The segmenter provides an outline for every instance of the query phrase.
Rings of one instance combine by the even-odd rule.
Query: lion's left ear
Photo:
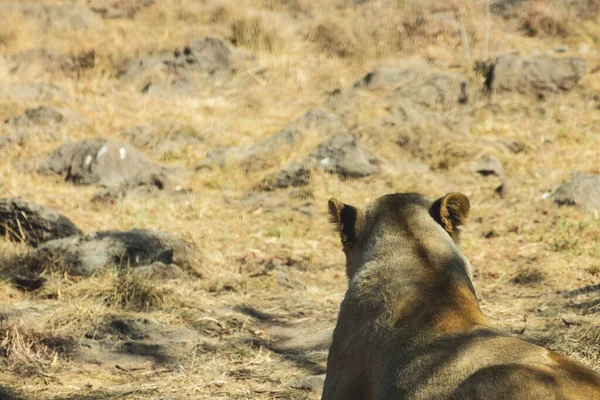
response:
[[[459,231],[459,227],[464,223],[468,216],[470,208],[470,203],[468,198],[464,194],[456,192],[447,194],[446,196],[440,198],[434,202],[429,211],[431,216],[455,239],[458,239]]]
[[[357,208],[347,204],[345,204],[336,199],[329,199],[328,205],[330,216],[330,221],[334,226],[336,231],[338,231],[344,248],[350,247],[357,241],[357,227],[360,216],[360,212]]]

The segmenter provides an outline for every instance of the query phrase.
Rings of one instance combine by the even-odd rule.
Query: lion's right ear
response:
[[[357,237],[356,233],[357,223],[359,216],[359,210],[351,205],[345,204],[336,199],[331,198],[328,203],[330,218],[330,222],[334,224],[335,230],[340,233],[341,240],[345,247],[348,246],[352,246],[356,241]]]

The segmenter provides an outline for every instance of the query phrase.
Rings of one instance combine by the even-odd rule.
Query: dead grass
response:
[[[185,399],[252,398],[319,398],[319,394],[290,388],[292,379],[324,371],[325,351],[301,355],[280,354],[270,348],[277,338],[268,336],[273,325],[332,327],[346,286],[342,251],[327,222],[326,201],[333,196],[356,206],[392,191],[417,191],[435,196],[458,190],[470,196],[473,214],[464,231],[462,245],[473,265],[482,307],[494,324],[511,333],[545,341],[549,346],[598,369],[597,309],[590,303],[574,311],[590,318],[585,324],[567,326],[559,319],[568,302],[555,293],[599,284],[599,217],[543,201],[542,195],[568,178],[570,170],[597,171],[598,129],[600,122],[593,96],[598,91],[596,73],[583,80],[584,88],[541,103],[519,97],[477,98],[469,105],[470,133],[476,140],[489,140],[483,150],[446,134],[444,141],[430,141],[443,127],[431,123],[410,131],[410,139],[422,141],[414,149],[398,147],[402,126],[385,136],[369,123],[389,113],[377,103],[377,95],[357,98],[359,106],[351,126],[369,149],[389,161],[378,176],[346,181],[320,171],[312,172],[309,186],[264,194],[252,190],[266,175],[307,156],[322,139],[320,131],[312,131],[293,146],[260,159],[248,169],[238,164],[193,175],[186,183],[190,196],[134,198],[129,196],[113,205],[90,204],[97,188],[75,187],[58,179],[19,173],[13,164],[26,160],[34,165],[68,139],[38,140],[34,138],[0,148],[0,189],[5,197],[21,197],[59,210],[87,233],[101,230],[142,228],[168,231],[194,243],[200,251],[192,268],[203,278],[156,282],[113,271],[83,279],[66,276],[60,268],[45,271],[46,285],[30,293],[14,288],[9,279],[14,270],[1,265],[0,316],[5,316],[0,333],[0,379],[30,399],[53,399],[84,395],[139,399],[169,396]],[[89,127],[67,124],[51,128],[74,139],[99,136],[122,140],[120,132],[133,126],[178,121],[178,130],[166,129],[157,136],[170,140],[179,134],[202,138],[197,144],[169,156],[168,163],[194,169],[210,150],[223,146],[248,146],[269,137],[312,108],[322,107],[328,91],[348,87],[387,59],[414,56],[430,59],[442,68],[466,74],[477,85],[473,65],[508,51],[527,54],[569,44],[568,55],[587,57],[593,69],[599,61],[592,53],[600,37],[596,13],[579,17],[556,8],[557,2],[531,2],[531,7],[518,10],[516,22],[486,13],[484,1],[373,1],[360,4],[339,0],[242,0],[238,2],[176,0],[145,7],[133,19],[102,20],[98,29],[79,34],[55,28],[42,33],[18,16],[0,15],[0,52],[9,54],[42,47],[76,57],[95,50],[93,66],[84,63],[73,73],[47,70],[35,63],[16,73],[0,62],[0,80],[5,84],[53,83],[67,94],[65,99],[41,100],[0,99],[0,121],[42,104],[69,108],[91,120]],[[202,35],[227,39],[256,56],[267,72],[258,76],[244,70],[239,79],[250,79],[252,85],[206,87],[195,97],[144,96],[114,78],[117,70],[128,60],[176,48]],[[157,320],[168,334],[189,328],[199,335],[192,352],[175,367],[102,364],[91,364],[78,360],[67,345],[88,340],[110,317]],[[502,159],[510,190],[504,199],[494,193],[496,181],[475,175],[464,162],[485,149]],[[1,239],[0,253],[18,256],[28,249]],[[521,144],[518,153],[492,143],[501,139]],[[436,172],[411,169],[407,162],[427,162]],[[589,45],[589,53],[579,53],[580,43]],[[152,146],[141,150],[153,160]],[[260,311],[250,315],[245,306]],[[1,126],[2,135],[12,128]]]
[[[164,300],[164,293],[156,288],[152,282],[139,278],[133,276],[127,273],[120,273],[113,284],[112,288],[104,297],[104,302],[109,306],[116,306],[135,311],[148,311],[161,307]]]
[[[38,368],[47,368],[56,366],[59,355],[59,351],[65,351],[70,345],[64,340],[43,335],[31,330],[19,323],[3,321],[0,327],[0,363],[7,368],[18,368],[24,366]]]
[[[249,49],[255,53],[272,52],[278,52],[283,50],[285,43],[278,35],[277,31],[269,26],[267,22],[265,22],[261,16],[254,16],[239,18],[233,21],[231,26],[232,32],[232,43],[237,46]]]

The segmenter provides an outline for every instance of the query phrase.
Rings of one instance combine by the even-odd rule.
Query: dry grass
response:
[[[70,345],[67,340],[60,338],[53,338],[28,329],[21,324],[11,323],[4,322],[0,328],[0,362],[4,367],[13,369],[26,368],[50,368],[56,366],[58,359],[59,350],[66,351]]]
[[[9,265],[2,265],[0,285],[0,379],[23,399],[101,398],[145,399],[171,395],[179,399],[260,398],[318,399],[319,394],[291,388],[292,379],[324,371],[325,351],[286,355],[274,349],[273,327],[326,328],[333,326],[346,283],[338,241],[327,222],[326,203],[331,196],[357,206],[392,191],[416,191],[438,196],[457,189],[471,197],[472,217],[464,232],[462,245],[476,272],[475,282],[484,311],[497,326],[513,334],[532,338],[598,369],[598,314],[593,291],[577,300],[555,294],[600,283],[598,216],[556,206],[541,196],[569,177],[571,169],[597,173],[600,119],[594,98],[599,92],[597,71],[584,79],[583,87],[540,103],[524,97],[476,97],[462,112],[471,120],[469,135],[486,146],[474,148],[451,136],[435,141],[440,124],[427,122],[406,134],[421,141],[418,148],[401,148],[395,143],[403,128],[380,133],[376,120],[389,114],[376,94],[357,98],[357,111],[348,123],[372,152],[387,160],[378,176],[346,181],[319,171],[313,172],[308,187],[265,193],[252,191],[264,177],[295,160],[305,158],[322,139],[318,131],[307,132],[299,142],[246,168],[235,163],[227,168],[195,173],[184,183],[190,194],[173,197],[127,197],[113,204],[91,204],[97,188],[75,187],[59,179],[19,173],[13,164],[27,160],[34,166],[64,141],[60,134],[76,139],[100,136],[122,141],[121,131],[139,125],[166,126],[143,152],[154,161],[194,169],[211,150],[223,146],[247,146],[269,137],[312,108],[323,108],[325,95],[335,89],[348,87],[387,59],[412,56],[429,59],[441,68],[467,75],[473,86],[482,83],[473,66],[508,51],[527,54],[569,44],[568,55],[587,57],[592,70],[600,64],[594,51],[600,37],[597,11],[580,16],[558,7],[560,2],[531,2],[508,21],[485,10],[486,1],[370,1],[246,0],[236,2],[176,0],[144,7],[131,19],[101,20],[95,28],[79,32],[52,25],[44,32],[18,14],[0,14],[0,54],[11,54],[41,47],[80,59],[77,70],[49,69],[37,61],[14,73],[6,62],[0,63],[0,80],[5,85],[51,83],[65,93],[51,100],[0,97],[0,121],[39,105],[66,107],[90,120],[87,124],[68,123],[52,128],[60,135],[46,140],[29,139],[0,148],[0,189],[5,197],[19,197],[58,209],[86,233],[102,230],[143,228],[169,231],[195,244],[200,250],[194,269],[202,278],[150,281],[112,270],[86,279],[70,277],[60,269],[44,271],[45,286],[29,293],[11,285]],[[266,72],[242,71],[233,83],[205,87],[194,96],[146,96],[115,78],[116,72],[129,60],[177,48],[202,35],[222,38],[255,55]],[[105,333],[107,322],[116,319],[143,321],[160,328],[166,343],[189,343],[189,351],[175,362],[104,360],[102,364],[88,363],[82,356],[103,333],[112,348],[107,357],[126,342],[150,340],[131,338],[132,333]],[[465,161],[481,153],[492,153],[502,159],[509,190],[503,199],[493,192],[499,181],[475,175]],[[153,147],[161,141],[179,140],[180,135],[197,137],[198,142],[154,159]],[[25,247],[0,238],[0,253],[17,256],[27,251]],[[559,317],[572,305],[572,312],[587,319],[567,326]],[[517,143],[521,150],[517,153],[497,144],[498,139]],[[411,168],[407,162],[432,165],[436,173]],[[81,56],[94,50],[94,65],[83,65]],[[3,125],[0,134],[12,133],[12,126]],[[48,0],[47,4],[87,4]],[[45,128],[30,128],[37,135]]]

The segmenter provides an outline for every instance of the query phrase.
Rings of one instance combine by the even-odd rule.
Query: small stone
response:
[[[30,272],[37,273],[47,269],[58,269],[71,275],[80,276],[90,276],[96,272],[108,267],[114,267],[122,269],[142,269],[132,273],[144,278],[162,280],[179,278],[183,276],[185,271],[194,273],[191,264],[195,257],[195,250],[194,246],[174,235],[161,231],[153,231],[141,229],[136,229],[128,231],[106,231],[96,232],[83,236],[72,236],[67,238],[51,240],[26,254],[11,261],[16,264],[28,268]]]
[[[473,167],[474,171],[484,176],[495,175],[500,177],[503,176],[503,167],[501,162],[497,157],[493,156],[486,155],[476,160]]]
[[[551,196],[556,203],[560,205],[564,205],[575,206],[585,211],[600,211],[600,175],[576,172],[570,181],[560,186]]]
[[[13,241],[21,241],[33,247],[37,247],[43,243],[48,241],[82,234],[81,230],[74,225],[69,219],[56,211],[45,207],[22,199],[14,198],[0,199],[0,235],[4,236]]]

